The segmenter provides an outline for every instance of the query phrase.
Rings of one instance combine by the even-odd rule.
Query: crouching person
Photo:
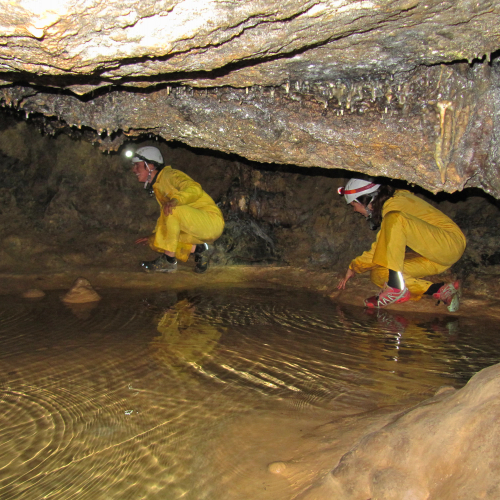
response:
[[[224,226],[224,220],[221,212],[211,197],[202,189],[201,185],[182,172],[165,165],[159,148],[149,146],[138,149],[135,153],[130,152],[128,156],[132,157],[133,169],[138,181],[144,184],[144,188],[150,190],[155,196],[160,206],[160,215],[157,221],[155,230],[151,236],[137,239],[136,244],[147,244],[161,255],[155,260],[142,262],[143,269],[147,272],[172,272],[177,270],[177,260],[184,262],[193,254],[195,261],[194,271],[198,273],[206,272],[213,248],[212,243],[221,236]]]
[[[458,311],[460,294],[459,283],[433,283],[422,278],[444,272],[460,259],[466,247],[466,238],[460,229],[451,219],[428,203],[406,190],[396,190],[392,186],[376,184],[370,181],[354,178],[347,183],[346,187],[339,190],[354,211],[364,216],[372,226],[380,228],[370,250],[365,251],[362,255],[352,260],[344,277],[338,284],[337,289],[344,289],[347,283],[355,274],[370,271],[372,282],[383,289],[380,293],[365,300],[365,306],[371,308],[380,308],[391,304],[420,299],[424,295],[430,295],[444,303],[450,312]],[[418,255],[406,255],[407,246]]]

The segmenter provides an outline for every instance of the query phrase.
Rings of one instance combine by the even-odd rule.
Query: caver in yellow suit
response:
[[[388,280],[389,269],[402,273],[407,287],[411,294],[413,300],[419,300],[433,283],[420,278],[442,273],[459,260],[465,250],[466,238],[460,229],[451,219],[428,203],[406,190],[397,190],[394,195],[385,202],[382,209],[382,223],[375,241],[370,249],[351,261],[349,268],[356,273],[371,271],[371,281],[382,288]],[[406,246],[419,255],[405,255]]]
[[[162,253],[166,251],[175,253],[176,258],[184,262],[188,260],[193,245],[204,243],[211,243],[221,236],[224,226],[224,220],[221,212],[211,197],[203,191],[201,185],[193,180],[186,174],[169,166],[165,166],[158,174],[153,186],[154,193],[161,208],[161,213],[156,225],[154,232],[149,239],[151,248]],[[163,206],[168,200],[177,200],[178,204],[173,210],[171,215],[164,215]]]

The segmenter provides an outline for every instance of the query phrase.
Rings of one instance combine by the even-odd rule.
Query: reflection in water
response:
[[[460,386],[476,371],[499,361],[498,341],[485,325],[474,325],[464,318],[445,316],[436,318],[403,316],[388,312],[338,306],[318,295],[282,289],[213,289],[198,292],[162,293],[145,299],[136,292],[111,292],[93,309],[75,315],[52,294],[37,302],[3,297],[0,311],[0,499],[50,498],[129,499],[290,499],[300,492],[319,474],[334,466],[329,449],[338,438],[327,434],[323,425],[399,403],[420,401],[445,384]]]
[[[81,303],[77,303],[65,302],[64,305],[71,310],[76,317],[82,320],[86,320],[90,318],[94,309],[98,306],[98,301],[92,301],[94,302]]]
[[[196,307],[189,298],[183,298],[167,309],[160,316],[157,326],[160,336],[154,338],[151,344],[151,356],[170,369],[177,369],[177,376],[184,377],[187,384],[195,379],[189,373],[185,371],[187,367],[200,369],[204,359],[213,351],[222,334],[222,328],[203,321],[196,321],[195,314]]]

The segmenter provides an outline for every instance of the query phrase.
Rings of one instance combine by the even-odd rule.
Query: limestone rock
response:
[[[307,0],[251,1],[182,0],[103,2],[87,0],[82,4],[71,1],[53,3],[19,0],[13,10],[10,4],[0,13],[1,62],[4,105],[50,118],[43,124],[47,133],[82,131],[80,137],[100,143],[103,150],[117,150],[132,137],[149,133],[193,146],[234,153],[255,161],[341,169],[408,180],[433,192],[461,190],[465,187],[478,187],[500,198],[500,182],[498,178],[500,101],[498,52],[500,1],[343,0],[332,2]],[[157,87],[141,93],[138,88]],[[82,100],[74,94],[87,94]]]
[[[80,277],[74,283],[71,289],[67,293],[61,300],[66,303],[75,304],[80,304],[99,301],[101,298],[93,288],[88,280]]]
[[[465,387],[455,392],[446,391],[395,418],[393,422],[363,438],[353,449],[342,458],[325,483],[325,490],[334,498],[349,500],[368,498],[390,500],[409,498],[416,500],[433,499],[445,500],[496,499],[500,497],[500,483],[498,479],[500,437],[497,428],[500,412],[499,396],[500,390],[500,364],[483,370],[474,376]]]
[[[253,1],[149,0],[138,3],[133,0],[101,2],[97,0],[54,2],[37,2],[35,9],[29,0],[18,0],[14,8],[7,2],[0,16],[0,36],[3,40],[1,62],[5,80],[25,80],[31,75],[32,82],[73,87],[81,93],[100,86],[124,82],[139,85],[151,85],[161,81],[182,81],[203,86],[222,86],[279,85],[287,79],[299,79],[312,81],[378,72],[409,71],[417,66],[477,58],[498,50],[500,4],[493,1],[456,0],[452,2],[405,0],[343,0],[334,2],[306,0]],[[85,76],[79,80],[67,81],[70,75]]]

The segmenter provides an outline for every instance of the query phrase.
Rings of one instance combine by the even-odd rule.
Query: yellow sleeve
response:
[[[186,205],[194,202],[202,196],[203,192],[201,185],[193,180],[186,174],[174,169],[169,177],[169,180],[173,186],[179,191],[173,195],[172,198],[177,200],[179,205]]]
[[[377,246],[378,236],[379,233],[377,233],[377,239],[372,245],[370,249],[366,251],[361,255],[352,260],[348,268],[359,274],[370,270],[376,267],[376,264],[373,263],[373,257]]]

